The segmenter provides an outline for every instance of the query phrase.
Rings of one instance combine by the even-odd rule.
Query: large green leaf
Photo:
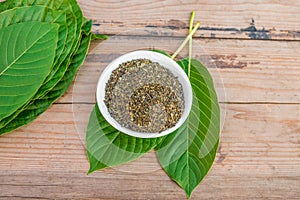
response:
[[[0,120],[10,115],[27,102],[37,91],[51,70],[54,59],[58,38],[58,26],[55,24],[36,22],[27,22],[13,25],[0,29],[0,38],[6,38],[6,40],[1,40],[0,45],[0,49],[2,57],[0,61],[0,110]]]
[[[17,7],[0,13],[0,28],[6,27],[13,24],[24,22],[36,21],[54,23],[59,25],[59,31],[58,29],[59,35],[58,40],[54,65],[58,62],[60,57],[63,52],[67,35],[66,18],[66,16],[64,12],[52,10],[52,9],[42,6],[29,6],[31,7],[25,6],[27,7]]]
[[[59,59],[58,64],[57,62],[47,79],[43,85],[39,90],[35,98],[40,97],[44,95],[54,87],[60,80],[64,74],[67,70],[68,66],[71,56],[75,50],[80,40],[79,36],[80,30],[78,27],[82,26],[78,24],[77,16],[78,14],[80,19],[80,13],[74,13],[72,9],[72,5],[70,4],[69,0],[44,0],[26,1],[22,1],[14,0],[14,6],[20,7],[21,6],[30,6],[37,5],[46,6],[54,10],[59,11],[63,11],[66,15],[66,23],[68,32],[67,36],[66,45],[64,49],[64,56]]]
[[[89,46],[91,38],[91,34],[89,35],[83,35],[81,42],[78,46],[78,50],[74,54],[68,69],[66,73],[55,87],[43,97],[35,100],[24,110],[20,113],[11,121],[4,127],[0,128],[0,135],[14,130],[22,126],[31,122],[50,107],[54,101],[55,101],[64,94],[72,82],[79,67],[80,67],[84,60],[88,51]]]
[[[68,45],[70,54],[68,56],[61,65],[57,67],[57,70],[52,70],[53,76],[48,78],[46,84],[43,85],[40,89],[36,98],[45,96],[49,90],[50,91],[61,79],[69,66],[71,56],[72,58],[72,53],[77,51],[78,48],[81,42],[80,40],[81,36],[81,27],[83,26],[83,22],[84,20],[82,12],[76,0],[36,0],[33,4],[40,5],[47,5],[51,8],[59,10],[63,10],[67,14],[68,20],[67,18],[68,27],[72,29],[73,32],[72,37],[76,38],[74,39],[72,41],[72,46]],[[90,33],[86,33],[87,36]],[[68,40],[68,42],[71,42],[71,40]]]
[[[0,121],[0,128],[4,127],[7,124],[16,117],[17,117],[20,112],[27,109],[28,105],[32,104],[34,100],[44,96],[61,80],[65,73],[69,65],[71,55],[66,59],[67,53],[75,50],[79,47],[79,42],[76,42],[76,45],[72,48],[72,44],[74,40],[73,36],[78,37],[74,33],[68,34],[68,29],[66,26],[65,9],[69,9],[74,8],[76,11],[76,13],[71,12],[72,16],[77,15],[78,21],[82,22],[82,14],[80,9],[77,4],[72,5],[70,4],[66,4],[67,1],[63,1],[64,3],[61,1],[55,1],[55,3],[47,3],[41,0],[34,2],[28,2],[21,4],[17,4],[22,2],[17,2],[13,5],[20,6],[26,6],[24,7],[17,7],[6,11],[1,13],[0,22],[4,27],[13,23],[18,23],[24,21],[45,21],[60,24],[59,38],[67,34],[67,39],[66,43],[60,39],[58,43],[59,47],[58,50],[63,50],[62,56],[57,55],[55,60],[56,60],[54,67],[51,72],[48,76],[46,81],[45,81],[31,101],[24,105],[22,109],[19,109],[14,113],[4,119]],[[44,6],[36,6],[43,3],[51,7],[62,11],[54,11],[54,10]],[[72,26],[76,26],[75,29],[79,28],[78,35],[80,32],[81,24],[75,23],[71,23]],[[61,19],[62,14],[64,15],[64,20]],[[69,15],[68,21],[72,22]],[[27,6],[31,4],[35,6]],[[76,38],[76,40],[80,41],[81,40]]]
[[[17,7],[24,7],[28,6],[32,7],[38,5],[47,7],[56,11],[63,11],[66,15],[66,22],[68,33],[68,37],[66,41],[66,47],[63,52],[64,57],[61,57],[58,61],[54,66],[42,87],[41,87],[36,96],[39,97],[45,95],[45,93],[52,89],[59,81],[62,77],[66,71],[68,66],[64,63],[70,63],[68,62],[79,43],[80,28],[82,24],[82,13],[75,0],[16,0],[9,0],[3,3],[3,9],[11,9]],[[3,11],[1,7],[0,6],[0,11]],[[65,58],[67,61],[65,62]]]
[[[81,33],[81,27],[83,26],[84,22],[83,15],[81,10],[76,0],[68,0],[69,4],[71,5],[71,9],[72,11],[76,17],[76,23],[77,27],[75,28],[77,28],[76,31],[77,29],[75,36],[75,38],[79,38],[79,37]],[[78,44],[80,41],[77,42],[77,43]]]
[[[77,0],[8,0],[0,3],[0,16],[2,12],[5,19],[1,21],[1,16],[0,19],[0,26],[7,26],[16,23],[21,23],[27,21],[44,21],[53,23],[59,25],[59,37],[54,66],[50,72],[50,73],[34,96],[15,112],[0,120],[0,135],[13,130],[32,121],[43,112],[57,99],[65,92],[71,83],[79,67],[82,63],[86,55],[92,35],[90,32],[92,23],[83,17],[82,12],[76,1]],[[62,36],[66,35],[64,43],[62,37]],[[11,15],[7,13],[11,11]]]
[[[126,134],[119,131],[109,124],[102,115],[99,109],[96,103],[90,117],[86,133],[86,143],[87,153],[90,163],[90,168],[88,173],[91,173],[97,170],[102,169],[108,167],[116,166],[136,159],[148,152],[155,147],[160,138],[137,138]]]
[[[59,66],[65,58],[70,50],[68,49],[70,45],[66,45],[66,39],[69,43],[70,39],[72,41],[74,36],[72,34],[68,34],[68,30],[66,24],[66,16],[65,12],[60,11],[56,11],[52,9],[42,6],[27,6],[23,7],[18,7],[5,11],[0,14],[0,27],[6,27],[12,24],[24,22],[36,21],[54,23],[59,25],[59,34],[56,52],[56,55],[54,61],[54,66],[50,73],[47,77],[47,80],[52,79],[57,76],[61,77],[65,71]],[[46,81],[38,91],[39,92],[35,95],[37,99],[37,97],[54,87],[57,82],[53,81],[50,82]]]
[[[193,191],[208,172],[213,163],[218,146],[219,141],[220,123],[220,111],[216,93],[214,87],[212,78],[207,70],[199,61],[192,59],[191,64],[190,79],[193,91],[193,103],[190,115],[183,125],[179,129],[163,138],[156,148],[156,153],[161,165],[171,179],[178,183],[178,185],[184,189],[188,197],[190,197]],[[184,59],[178,62],[184,70],[188,68],[188,59]]]
[[[66,38],[71,36],[69,34],[67,37],[66,17],[64,12],[59,11],[55,11],[46,7],[42,6],[32,6],[30,7],[17,7],[13,9],[8,10],[4,12],[0,13],[0,28],[6,27],[12,24],[24,22],[37,21],[45,22],[54,23],[59,25],[58,33],[58,45],[56,50],[56,54],[54,60],[54,65],[59,63],[62,58],[63,60],[66,56],[66,54],[69,50],[65,49],[69,46],[65,45]],[[30,102],[29,100],[24,106],[5,118],[0,121],[0,128],[4,127],[8,123],[22,111]],[[46,88],[53,88],[57,82],[51,82],[43,83],[36,94],[31,99],[37,99],[43,91],[44,93]],[[55,76],[60,76],[62,77],[65,72],[59,68],[56,72]],[[51,73],[46,77],[53,77],[53,72],[55,71],[52,67]]]

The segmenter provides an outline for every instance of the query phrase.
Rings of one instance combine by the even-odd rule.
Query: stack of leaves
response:
[[[192,36],[198,28],[201,23],[197,23],[193,29],[193,25],[194,11],[191,18],[189,34],[185,40],[172,57],[165,52],[160,50],[156,51],[174,59],[183,48],[187,42],[190,42],[189,47],[189,57],[176,61],[188,75],[193,91],[193,99],[191,111],[187,119],[179,129],[166,136],[158,138],[137,138],[123,133],[116,129],[107,122],[101,113],[96,103],[90,117],[86,134],[86,142],[87,154],[90,164],[89,174],[97,170],[120,165],[136,159],[142,156],[146,153],[154,149],[158,159],[162,167],[172,180],[174,180],[180,187],[184,189],[188,198],[190,198],[193,191],[206,175],[211,167],[215,158],[219,143],[220,123],[220,109],[216,92],[214,86],[213,80],[209,72],[200,61],[191,58],[191,44]]]
[[[92,22],[83,17],[82,11],[75,0],[8,0],[0,3],[0,53],[1,57],[0,62],[0,135],[11,131],[32,121],[42,113],[54,102],[63,95],[71,83],[78,69],[83,62],[87,53],[91,39],[99,37],[105,40],[105,36],[99,35],[92,35],[91,30]]]

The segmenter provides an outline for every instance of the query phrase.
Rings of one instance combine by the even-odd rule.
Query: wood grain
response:
[[[300,1],[250,0],[229,0],[225,1],[219,0],[207,1],[191,0],[193,1],[155,0],[150,1],[128,0],[119,1],[117,0],[106,1],[102,0],[94,0],[90,1],[78,0],[84,12],[85,16],[94,20],[93,31],[108,34],[117,34],[135,28],[153,27],[152,35],[167,36],[184,36],[188,33],[189,16],[191,11],[195,9],[196,15],[196,20],[201,21],[201,27],[196,36],[200,37],[219,38],[260,39],[267,40],[271,39],[282,40],[300,40]]]
[[[215,79],[215,83],[219,96],[220,102],[261,102],[284,103],[300,103],[300,61],[299,57],[300,53],[300,42],[264,41],[232,40],[198,39],[194,41],[194,57],[199,58],[208,67]],[[183,38],[166,37],[134,36],[115,36],[100,44],[94,42],[90,53],[86,60],[85,65],[81,67],[76,79],[75,93],[73,100],[71,94],[66,96],[58,101],[64,103],[69,102],[95,102],[95,91],[99,76],[108,63],[122,54],[135,50],[143,48],[154,48],[166,50],[173,52],[177,49]],[[185,58],[187,55],[186,49],[180,55]]]
[[[153,152],[148,154],[146,158],[114,169],[107,169],[87,176],[88,164],[84,147],[74,127],[73,112],[79,111],[72,109],[72,104],[56,104],[33,123],[10,134],[0,138],[0,197],[4,199],[12,197],[29,198],[44,198],[48,199],[63,198],[138,199],[184,199],[184,192],[168,178],[160,168]],[[221,105],[227,107],[228,112],[222,133],[221,143],[214,166],[205,180],[196,190],[193,197],[197,199],[225,198],[232,199],[277,198],[294,199],[300,195],[299,191],[300,171],[299,165],[300,159],[300,143],[299,139],[300,129],[300,105]],[[92,109],[92,105],[82,105],[81,111],[88,113]],[[83,116],[82,121],[87,120]]]
[[[299,199],[300,195],[300,30],[300,1],[259,0],[197,1],[154,0],[150,1],[128,0],[116,1],[92,0],[88,1],[78,0],[86,16],[94,20],[93,31],[112,35],[120,34],[103,43],[97,48],[98,42],[93,42],[87,59],[77,76],[76,81],[62,98],[34,122],[9,134],[0,137],[0,199],[158,199],[185,199],[185,194],[161,169],[153,151],[138,160],[112,169],[106,169],[90,175],[85,175],[89,167],[84,148],[85,129],[89,114],[95,102],[95,87],[98,78],[105,66],[114,58],[128,51],[143,48],[157,48],[174,52],[187,34],[189,15],[192,10],[196,10],[196,20],[201,21],[201,26],[194,41],[194,56],[203,61],[213,75],[222,109],[224,121],[220,145],[214,165],[208,175],[193,194],[191,199]],[[185,48],[179,57],[185,57],[187,53]]]

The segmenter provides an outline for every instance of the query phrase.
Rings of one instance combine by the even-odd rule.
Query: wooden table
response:
[[[152,28],[150,35],[159,38],[183,38],[187,35],[190,11],[196,10],[196,19],[201,21],[201,27],[195,38],[212,58],[223,80],[226,93],[226,98],[220,100],[221,106],[226,106],[227,112],[221,138],[221,142],[214,165],[206,178],[194,192],[192,199],[300,199],[300,19],[300,1],[252,0],[177,1],[173,0],[162,1],[158,0],[146,1],[106,1],[96,0],[88,1],[80,0],[79,2],[86,16],[94,20],[93,31],[113,35],[137,28]],[[83,146],[74,125],[72,104],[90,110],[94,102],[84,101],[85,95],[93,95],[84,77],[89,78],[88,72],[82,68],[78,75],[83,78],[81,83],[83,101],[72,102],[72,88],[55,104],[33,123],[10,134],[0,137],[0,199],[185,199],[185,194],[159,167],[153,153],[138,161],[127,165],[127,169],[143,171],[145,167],[158,167],[155,171],[142,173],[129,173],[119,169],[108,169],[86,176],[89,166]],[[134,40],[142,35],[127,35],[127,40]],[[96,46],[97,42],[93,42],[92,46]]]

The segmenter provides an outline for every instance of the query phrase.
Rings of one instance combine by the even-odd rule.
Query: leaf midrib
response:
[[[187,156],[187,165],[188,167],[187,166],[188,178],[188,189],[190,189],[190,180],[189,165],[189,158],[188,160],[189,156],[188,156],[190,152],[189,151],[189,128],[187,128],[187,141],[188,145],[187,143],[188,147],[187,145],[187,151],[186,156],[187,154],[186,158]],[[189,124],[190,124],[189,121],[190,121],[190,117],[188,117],[187,122]]]
[[[0,76],[1,76],[14,64],[26,53],[41,39],[53,29],[53,26],[52,28],[47,30],[48,31],[44,33],[46,34],[41,35],[41,37],[37,38],[29,47],[24,50],[25,51],[21,53],[23,54],[19,54],[21,55],[19,56],[10,64],[1,72],[0,71]],[[32,28],[31,29],[32,31]]]

